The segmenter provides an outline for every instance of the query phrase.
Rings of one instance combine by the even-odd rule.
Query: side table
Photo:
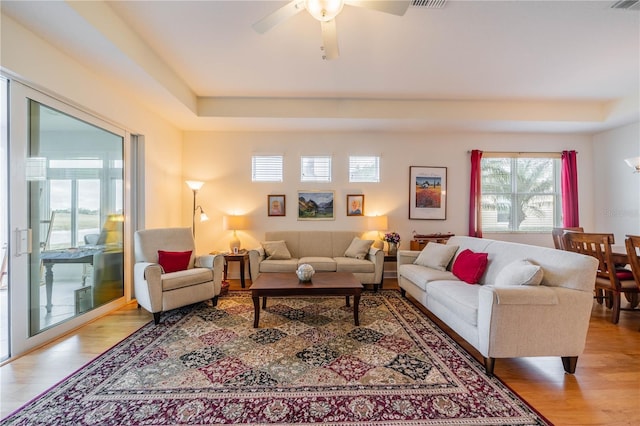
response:
[[[385,252],[383,264],[381,280],[380,281],[379,288],[381,289],[383,288],[384,274],[384,263],[387,262],[396,262],[397,260],[397,255],[390,255],[386,252]],[[379,285],[375,285],[377,286],[374,286],[374,291],[377,291]]]
[[[249,256],[247,251],[243,250],[236,254],[232,253],[224,254],[225,261],[224,270],[224,280],[226,281],[227,279],[228,263],[232,261],[236,261],[240,262],[240,271],[241,287],[245,289],[245,264],[249,264],[250,269],[250,265],[248,262]]]

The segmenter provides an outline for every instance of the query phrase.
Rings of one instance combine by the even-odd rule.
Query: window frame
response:
[[[483,201],[481,202],[482,228],[482,233],[548,233],[554,227],[562,226],[562,212],[561,175],[561,153],[549,152],[530,153],[520,152],[496,152],[492,153],[484,152],[481,161],[481,184]],[[519,221],[518,208],[510,208],[508,214],[507,229],[497,229],[497,227],[487,228],[486,214],[489,210],[484,208],[484,197],[489,196],[498,197],[502,195],[509,200],[510,206],[517,206],[519,198],[524,195],[551,196],[553,201],[551,206],[553,221],[552,226],[529,229],[515,229],[520,228],[523,220]],[[553,161],[552,169],[552,190],[548,192],[524,192],[517,186],[517,173],[519,161],[523,159],[547,159]],[[511,190],[506,192],[487,191],[485,179],[485,160],[505,159],[510,161],[509,175]],[[496,211],[496,216],[500,215]]]
[[[313,182],[318,183],[332,183],[332,173],[333,159],[331,155],[300,155],[300,182],[305,183]],[[308,170],[308,165],[304,163],[309,160],[311,160],[315,163],[311,166],[319,171],[326,171],[325,175],[318,173],[314,170],[312,175],[305,175],[305,171]],[[315,164],[316,160],[319,164]]]
[[[381,179],[380,177],[381,171],[381,155],[350,155],[348,159],[349,162],[348,167],[349,183],[380,183]],[[362,165],[368,160],[371,160],[372,158],[375,163],[375,180],[369,180],[365,177],[355,178],[359,175],[357,170],[354,170],[357,166]]]
[[[284,182],[284,155],[280,154],[254,154],[251,158],[252,168],[251,166],[251,182]],[[267,164],[268,161],[273,161],[273,164]],[[264,174],[260,174],[263,172],[268,172]],[[261,162],[263,164],[257,164]]]

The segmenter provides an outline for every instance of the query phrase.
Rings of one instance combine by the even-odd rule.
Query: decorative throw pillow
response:
[[[452,273],[457,277],[463,281],[470,284],[476,284],[484,273],[488,262],[488,253],[476,253],[468,249],[464,249],[457,257],[452,267]]]
[[[527,260],[516,260],[503,268],[497,275],[494,283],[496,287],[519,286],[524,285],[537,286],[542,282],[543,276],[543,269],[538,265],[536,265]]]
[[[291,259],[291,255],[288,249],[284,240],[279,241],[267,241],[261,243],[266,255],[268,260],[287,260]]]
[[[438,270],[445,271],[451,260],[455,254],[459,246],[429,242],[423,249],[414,262],[414,264],[425,266]]]
[[[344,254],[345,257],[360,259],[364,259],[368,253],[370,248],[374,241],[372,240],[363,240],[355,236],[350,245],[347,249]]]
[[[158,250],[158,262],[163,269],[165,273],[175,272],[177,271],[186,270],[188,267],[192,252],[193,251],[174,252]]]

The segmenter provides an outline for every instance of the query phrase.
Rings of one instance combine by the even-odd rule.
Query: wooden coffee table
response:
[[[252,298],[254,306],[254,328],[258,328],[260,309],[259,297],[263,298],[262,309],[266,308],[267,297],[298,296],[346,296],[346,306],[350,307],[349,297],[354,296],[354,324],[359,327],[359,306],[360,298],[363,287],[359,280],[351,273],[345,272],[319,272],[314,274],[310,283],[301,283],[295,273],[261,273],[251,286]]]

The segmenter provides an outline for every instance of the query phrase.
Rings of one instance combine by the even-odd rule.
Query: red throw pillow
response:
[[[159,250],[158,253],[158,262],[166,273],[174,272],[188,269],[189,262],[191,257],[192,251],[176,252],[163,251]]]
[[[488,253],[475,253],[468,249],[466,249],[459,254],[454,263],[452,268],[452,272],[455,276],[469,284],[476,284],[482,276],[486,268],[488,260]]]

